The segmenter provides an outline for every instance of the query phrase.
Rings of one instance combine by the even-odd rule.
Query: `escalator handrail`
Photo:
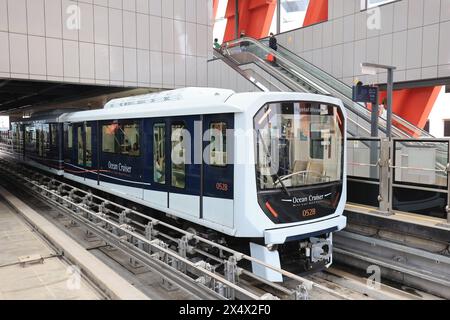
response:
[[[323,94],[330,95],[325,89],[319,87],[316,83],[312,82],[306,77],[301,74],[302,72],[300,68],[294,65],[288,61],[284,61],[284,64],[289,64],[291,69],[297,69],[294,75],[295,77],[303,79],[311,88],[315,88],[315,92],[316,91]],[[242,63],[235,58],[229,51],[229,46],[233,47],[236,46],[232,43],[226,43],[224,50],[221,51],[224,56],[239,66],[247,63]],[[270,67],[272,70],[272,72],[279,73],[279,70],[271,66],[265,61],[264,61],[253,52],[246,51],[252,54],[253,58],[261,64]],[[363,115],[359,115],[357,111],[353,110],[352,106],[347,106],[348,110],[356,115],[356,116],[364,119],[366,123],[370,124],[370,118]],[[355,125],[361,129],[366,132],[370,132],[369,130],[356,121],[352,121]],[[269,48],[259,43],[255,43],[255,45],[267,53]],[[297,87],[303,89],[300,91],[310,92],[301,86],[300,83],[294,83]],[[290,79],[284,75],[283,75],[287,81],[292,82],[292,79]],[[283,57],[277,60],[279,64],[279,62],[286,59]],[[292,74],[292,70],[286,69],[285,70]],[[344,95],[342,98],[348,100]],[[350,101],[351,105],[354,101]],[[240,38],[245,40],[247,38]],[[251,62],[256,63],[255,60]],[[337,93],[338,96],[342,94]]]
[[[258,87],[259,90],[264,91],[261,87],[256,84],[253,80],[249,79],[248,75],[243,72],[239,67],[253,64],[269,74],[276,79],[292,90],[299,90],[302,92],[309,92],[299,84],[294,82],[286,77],[277,70],[270,66],[271,70],[270,71],[266,70],[268,66],[267,63],[257,56],[253,55],[254,59],[253,61],[242,63],[233,58],[231,55],[225,55],[219,50],[213,47],[214,51],[214,56],[218,59],[223,60],[231,67],[249,81]],[[361,130],[365,131],[366,133],[370,134],[370,131],[362,126],[357,122],[350,118],[348,120]],[[281,91],[279,87],[268,80],[268,82],[274,87]],[[291,85],[296,86],[292,89]],[[289,85],[288,83],[282,81],[289,81]],[[348,130],[352,131],[349,127]],[[280,79],[282,76],[283,80]],[[352,133],[353,135],[356,133]]]
[[[327,83],[331,86],[334,86],[330,82],[334,83],[336,86],[340,86],[342,89],[342,93],[351,99],[352,93],[352,89],[350,86],[336,78],[330,74],[311,63],[302,58],[283,46],[278,44],[278,48],[280,48],[287,53],[285,57],[295,63],[297,61],[292,61],[295,60],[300,61],[304,65],[311,69],[316,73],[321,74],[326,78]],[[423,137],[434,137],[427,132],[395,114],[393,114],[393,119],[413,132],[417,132]],[[381,122],[386,123],[386,120],[380,117]],[[268,40],[264,39],[260,41],[263,43],[268,42]],[[278,50],[277,52],[283,55],[285,54],[282,51]],[[365,107],[360,104],[362,108],[366,110],[370,113]],[[340,90],[338,87],[334,87],[335,90]]]
[[[307,82],[309,86],[314,87],[319,92],[326,95],[331,95],[328,91],[319,85],[318,83],[322,83],[326,86],[328,85],[319,79],[316,79],[316,82],[311,81],[311,80],[302,74],[306,71],[283,56],[280,57],[279,53],[264,45],[255,39],[245,37],[234,40],[225,43],[226,49],[234,47],[241,44],[243,42],[252,43],[256,47],[262,50],[266,53],[270,53],[274,55],[279,63],[280,61],[291,69],[284,69],[292,74],[293,70],[295,72],[294,76],[299,77],[299,76]],[[360,110],[354,108],[355,102],[344,94],[333,88],[330,89],[335,92],[336,96],[342,100],[346,106],[348,110],[355,114],[357,116],[365,120],[365,121],[369,126],[371,120],[370,115],[365,114],[361,114]],[[397,133],[400,137],[410,137],[406,133],[394,127],[393,130],[401,131]],[[381,132],[386,132],[386,129],[381,126],[380,127]],[[367,109],[358,104],[359,108],[365,109],[363,110],[367,112]],[[314,78],[313,74],[309,76]],[[360,128],[362,126],[359,124]]]
[[[328,91],[325,89],[319,86],[303,75],[298,73],[297,72],[296,77],[300,78],[302,81],[307,82],[309,86],[316,87],[317,91],[321,91],[323,95],[329,95]],[[248,38],[239,38],[242,39],[251,39],[253,43],[259,48],[263,50],[267,51],[267,47],[257,42],[253,42],[256,39]],[[267,62],[262,59],[253,53],[248,51],[247,53],[251,53],[257,61],[261,64],[268,65]],[[288,60],[284,58],[281,59],[283,60],[287,60],[283,62],[288,65],[290,67],[296,69],[298,68]],[[239,65],[242,64],[238,61],[230,54],[231,55],[225,55],[228,57],[233,60],[233,61]],[[277,72],[276,68],[271,67],[271,69]],[[226,44],[231,44],[233,45],[231,41]]]
[[[260,83],[255,80],[257,79],[251,80],[241,69],[234,67],[236,66],[232,65],[226,61],[225,61],[231,68],[240,74],[258,88],[258,89],[262,91],[266,91],[267,89],[265,86]],[[225,60],[225,56],[218,50],[214,48],[213,54],[214,54],[215,59],[223,61]]]
[[[216,49],[213,49],[220,53],[223,57],[225,57],[230,60],[238,66],[246,65],[252,63],[250,64],[254,64],[259,67],[279,81],[281,82],[284,81],[288,81],[289,83],[290,84],[283,83],[284,85],[288,87],[292,90],[299,90],[303,92],[308,92],[298,84],[289,79],[279,71],[270,66],[268,66],[266,62],[256,55],[252,54],[254,60],[250,62],[242,63],[236,60],[233,56],[229,55],[225,55],[221,52]],[[270,73],[267,69],[267,67],[270,67]]]

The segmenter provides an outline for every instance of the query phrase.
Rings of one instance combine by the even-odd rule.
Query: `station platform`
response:
[[[390,215],[385,215],[377,211],[376,208],[357,204],[348,203],[344,213],[347,217],[349,225],[358,225],[366,228],[358,231],[371,233],[374,230],[384,230],[399,234],[413,236],[422,239],[449,245],[450,241],[450,225],[445,220],[433,217],[404,212],[396,211]]]
[[[132,300],[136,299],[145,300],[150,299],[108,266],[59,229],[5,189],[0,186],[0,299],[9,300],[94,300],[105,299]],[[76,270],[83,270],[80,278]]]
[[[6,204],[5,200],[0,198],[0,300],[46,300],[59,299],[74,300],[83,299],[96,300],[105,298],[102,294],[88,283],[84,278],[78,284],[71,279],[70,265],[61,259],[55,249],[48,244],[15,212]]]

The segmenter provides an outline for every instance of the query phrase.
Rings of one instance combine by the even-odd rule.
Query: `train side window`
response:
[[[73,128],[71,124],[64,124],[64,151],[64,162],[67,163],[71,163],[72,161],[73,140]]]
[[[118,130],[119,126],[116,122],[111,124],[105,125],[102,126],[102,150],[103,152],[112,153],[118,153],[118,152],[120,145],[117,139],[116,134]]]
[[[154,140],[153,149],[154,159],[154,182],[161,184],[166,184],[165,169],[165,127],[166,127],[164,123],[154,124],[153,132]]]
[[[49,124],[43,124],[42,127],[42,156],[46,157],[49,154],[50,150],[50,128]]]
[[[33,135],[34,129],[29,125],[25,125],[25,146],[27,150],[28,151],[29,151],[33,150],[34,146]]]
[[[209,165],[221,167],[227,167],[227,151],[226,136],[227,124],[224,122],[215,122],[210,124],[210,158]]]
[[[16,153],[17,152],[20,150],[20,135],[19,137],[20,129],[20,125],[18,124],[13,124],[12,128],[13,132],[13,149]]]
[[[39,129],[35,126],[33,124],[32,137],[32,148],[33,152],[37,154],[39,151]]]
[[[140,156],[140,150],[139,127],[139,123],[131,123],[127,124],[124,124],[122,129],[123,133],[123,142],[121,145],[121,153],[125,155],[133,156],[137,157]]]
[[[40,125],[36,125],[34,126],[35,130],[35,135],[34,139],[35,143],[35,150],[36,154],[40,156],[42,155],[41,152],[41,127]]]
[[[46,132],[48,125],[44,124],[39,124],[38,127],[38,136],[39,144],[38,153],[40,157],[44,157],[46,156],[46,152],[47,136]]]
[[[86,143],[86,165],[87,167],[91,167],[92,165],[92,127],[89,125],[85,127]]]
[[[73,127],[72,125],[68,125],[67,136],[67,145],[68,149],[72,149],[73,147]]]
[[[183,132],[185,128],[185,124],[177,124],[171,126],[171,142],[172,154],[171,161],[172,165],[171,172],[172,172],[171,177],[172,186],[176,188],[184,189],[186,184],[185,180],[186,172],[185,164],[186,162],[186,151],[184,147],[183,139]]]
[[[77,135],[78,147],[77,145],[78,153],[77,151],[78,157],[78,165],[84,165],[84,143],[82,133],[82,128],[80,125],[77,129]]]
[[[57,147],[57,143],[58,139],[57,140],[58,130],[57,132],[58,125],[56,124],[50,124],[50,128],[51,144],[52,148],[56,148]]]

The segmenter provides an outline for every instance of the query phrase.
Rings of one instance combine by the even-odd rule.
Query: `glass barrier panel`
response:
[[[393,175],[394,179],[393,194],[393,209],[396,210],[446,219],[447,193],[447,176],[446,169],[448,161],[449,146],[449,142],[444,140],[430,141],[426,140],[416,141],[399,140],[394,142],[394,162]]]
[[[380,156],[380,140],[358,139],[348,138],[347,145],[347,187],[348,193],[347,198],[348,202],[366,205],[374,207],[378,207],[379,205],[378,197],[379,193],[379,171],[378,160]]]
[[[420,185],[433,188],[447,188],[447,177],[446,168],[448,161],[448,142],[442,141],[400,141],[394,141],[394,183],[399,184],[405,184]]]
[[[379,171],[378,160],[380,156],[380,140],[359,140],[349,139],[347,145],[347,175],[350,177],[364,178],[379,181]]]

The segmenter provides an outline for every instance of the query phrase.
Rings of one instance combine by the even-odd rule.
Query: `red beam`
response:
[[[212,21],[214,22],[216,18],[218,9],[219,0],[213,0],[213,16]]]
[[[393,113],[401,117],[411,123],[420,128],[424,128],[429,116],[442,88],[440,85],[436,87],[427,87],[415,88],[399,90],[395,90],[393,96]],[[383,101],[386,96],[386,92],[380,92],[380,101]]]
[[[268,35],[275,11],[276,7],[276,0],[239,0],[239,35],[243,30],[249,36],[258,39]],[[318,23],[323,22],[328,20],[328,0],[310,0],[303,25],[303,27]],[[235,0],[228,0],[228,2],[225,16],[228,20],[223,41],[228,41],[235,38]]]
[[[276,0],[239,0],[239,34],[244,30],[246,35],[258,39],[267,36],[269,32],[276,6]],[[224,41],[235,39],[235,0],[229,0],[228,2],[225,16],[228,20],[225,32]]]
[[[310,0],[308,8],[306,14],[305,19],[303,23],[303,27],[304,27],[329,20],[328,19],[328,0]]]

